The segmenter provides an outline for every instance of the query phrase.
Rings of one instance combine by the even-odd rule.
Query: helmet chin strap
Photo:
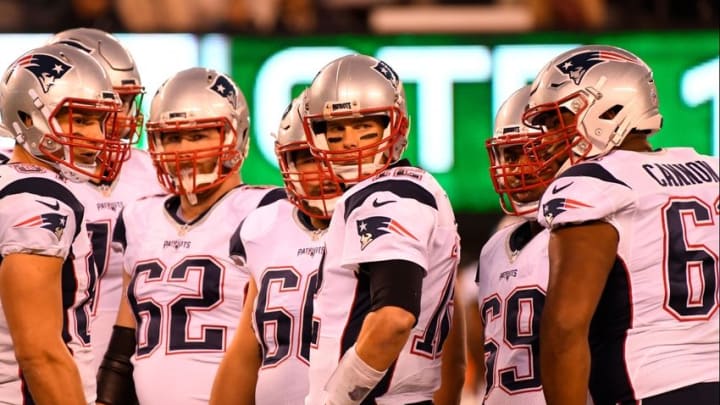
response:
[[[539,205],[539,201],[532,201],[534,202],[522,203],[518,202],[514,202],[515,207],[520,211],[524,211],[524,213],[518,216],[531,221],[537,221],[537,212]]]
[[[334,211],[336,204],[339,199],[339,196],[336,197],[334,197],[322,200],[303,200],[305,204],[309,207],[314,208],[322,212],[327,212],[330,216]]]
[[[212,170],[208,173],[199,173],[193,176],[194,169],[190,168],[180,169],[180,178],[174,180],[179,182],[183,190],[185,190],[185,194],[188,199],[188,202],[192,205],[197,205],[198,203],[197,193],[189,191],[188,190],[194,190],[197,185],[210,184],[218,178],[218,164],[217,161]]]
[[[193,169],[189,168],[181,169],[179,181],[183,190],[193,190],[194,184],[195,183],[193,173]],[[186,191],[185,195],[191,205],[196,205],[198,202],[197,194],[189,191]]]
[[[358,166],[353,164],[354,165],[346,165],[332,164],[332,168],[337,176],[343,179],[352,179],[349,181],[343,183],[348,185],[356,183],[355,179],[360,175],[366,176],[367,175],[373,175],[377,173],[379,169],[383,165],[374,162],[370,163],[363,163],[361,167],[360,173],[358,173]]]

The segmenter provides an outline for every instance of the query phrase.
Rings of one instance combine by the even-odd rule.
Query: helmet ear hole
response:
[[[17,114],[19,118],[21,123],[22,122],[26,129],[32,127],[33,125],[33,121],[31,116],[23,111],[17,111]]]
[[[604,112],[599,116],[600,119],[609,120],[611,120],[615,118],[623,108],[623,106],[618,104],[615,105]]]

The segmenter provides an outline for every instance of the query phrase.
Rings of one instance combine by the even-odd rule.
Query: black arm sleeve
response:
[[[97,401],[109,405],[133,405],[137,403],[133,378],[133,366],[129,359],[135,351],[136,343],[135,329],[114,325],[111,337],[107,350],[99,369],[97,377]]]
[[[417,321],[420,311],[423,279],[426,273],[425,269],[413,262],[402,260],[390,260],[386,261],[363,263],[360,269],[368,274],[370,282],[371,300],[371,312],[386,306],[396,306],[404,309],[413,314]]]

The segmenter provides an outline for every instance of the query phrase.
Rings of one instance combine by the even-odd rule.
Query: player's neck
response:
[[[618,149],[631,151],[642,152],[648,152],[653,150],[651,145],[649,143],[646,135],[637,133],[630,133],[623,141],[619,146]]]
[[[530,226],[530,232],[531,238],[532,238],[541,232],[544,228],[539,222],[535,220],[531,220],[530,222],[529,220]]]
[[[190,222],[197,218],[209,209],[221,198],[229,191],[241,184],[240,175],[236,175],[228,176],[225,180],[215,187],[196,194],[197,200],[197,204],[191,204],[190,200],[187,195],[180,195],[180,215],[185,221]]]
[[[28,152],[19,144],[16,143],[14,147],[10,162],[15,163],[27,163],[42,167],[52,171],[56,171],[57,170],[48,163],[38,159],[33,156]]]
[[[311,224],[315,231],[316,230],[323,230],[327,228],[329,224],[329,220],[328,219],[324,219],[313,217],[309,217],[310,221]]]

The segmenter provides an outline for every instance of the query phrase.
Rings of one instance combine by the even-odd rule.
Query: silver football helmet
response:
[[[116,135],[128,140],[131,144],[137,143],[142,126],[143,118],[141,111],[142,100],[145,90],[141,82],[141,78],[132,55],[119,41],[116,37],[104,31],[92,28],[74,28],[57,33],[50,39],[49,43],[55,43],[59,42],[74,46],[87,52],[97,60],[103,67],[111,80],[113,87],[120,97],[123,103],[123,109],[116,123]]]
[[[494,187],[500,198],[500,204],[503,211],[509,215],[522,216],[535,216],[539,200],[520,201],[513,197],[520,193],[527,193],[537,185],[528,174],[534,172],[535,168],[524,154],[526,144],[530,141],[530,137],[539,135],[540,131],[534,130],[524,125],[521,119],[527,107],[531,87],[527,85],[516,91],[508,97],[500,107],[495,118],[494,133],[492,137],[486,140],[486,148],[488,152],[490,163],[490,176]]]
[[[0,112],[5,126],[11,131],[15,141],[30,154],[55,168],[71,181],[85,181],[89,179],[111,181],[118,174],[119,165],[110,161],[115,159],[97,159],[101,156],[122,156],[125,152],[125,144],[107,139],[106,134],[107,128],[112,128],[121,104],[104,69],[89,54],[64,44],[52,44],[40,47],[27,52],[10,65],[0,81]],[[92,139],[80,134],[80,128],[86,126],[85,118],[92,115],[94,120],[99,120],[99,130],[103,139]],[[59,116],[70,117],[66,131],[58,121]]]
[[[634,54],[616,47],[600,45],[589,45],[575,48],[556,57],[543,68],[533,83],[529,106],[524,119],[528,125],[543,129],[546,133],[555,135],[558,139],[580,137],[580,141],[571,141],[574,145],[572,150],[580,159],[603,155],[621,144],[630,131],[638,131],[648,134],[656,133],[662,127],[662,117],[658,109],[657,93],[651,69]]]
[[[528,127],[522,120],[526,111],[532,87],[528,85],[521,88],[508,97],[497,112],[493,137],[485,141],[490,160],[490,173],[494,188],[500,197],[501,207],[506,214],[524,217],[528,219],[535,219],[539,200],[544,191],[572,155],[571,150],[574,145],[571,141],[578,141],[579,137],[558,139],[553,135],[548,135],[539,129]]]
[[[230,175],[238,172],[247,153],[249,141],[248,129],[249,125],[248,106],[243,94],[229,76],[210,69],[196,67],[180,71],[164,82],[157,91],[152,100],[149,119],[146,126],[149,144],[149,151],[158,171],[158,176],[163,186],[171,193],[193,195],[217,185]],[[218,145],[189,151],[176,152],[164,150],[162,139],[164,134],[211,129],[218,129],[222,137]],[[216,158],[216,162],[212,171],[202,171],[197,163],[199,159],[212,158]]]
[[[275,151],[289,200],[308,216],[324,219],[330,219],[338,198],[342,195],[343,191],[339,183],[331,180],[329,171],[323,162],[312,156],[303,128],[301,113],[301,107],[305,94],[305,90],[299,96],[292,100],[285,111],[276,134]]]
[[[334,180],[348,184],[353,184],[380,172],[400,159],[407,145],[409,126],[404,89],[402,83],[393,69],[384,62],[369,56],[355,54],[342,57],[331,62],[320,70],[305,93],[303,109],[303,124],[312,152],[329,167]],[[367,146],[339,151],[330,151],[326,135],[327,122],[338,119],[359,118],[379,115],[385,119],[385,128],[379,141]]]

